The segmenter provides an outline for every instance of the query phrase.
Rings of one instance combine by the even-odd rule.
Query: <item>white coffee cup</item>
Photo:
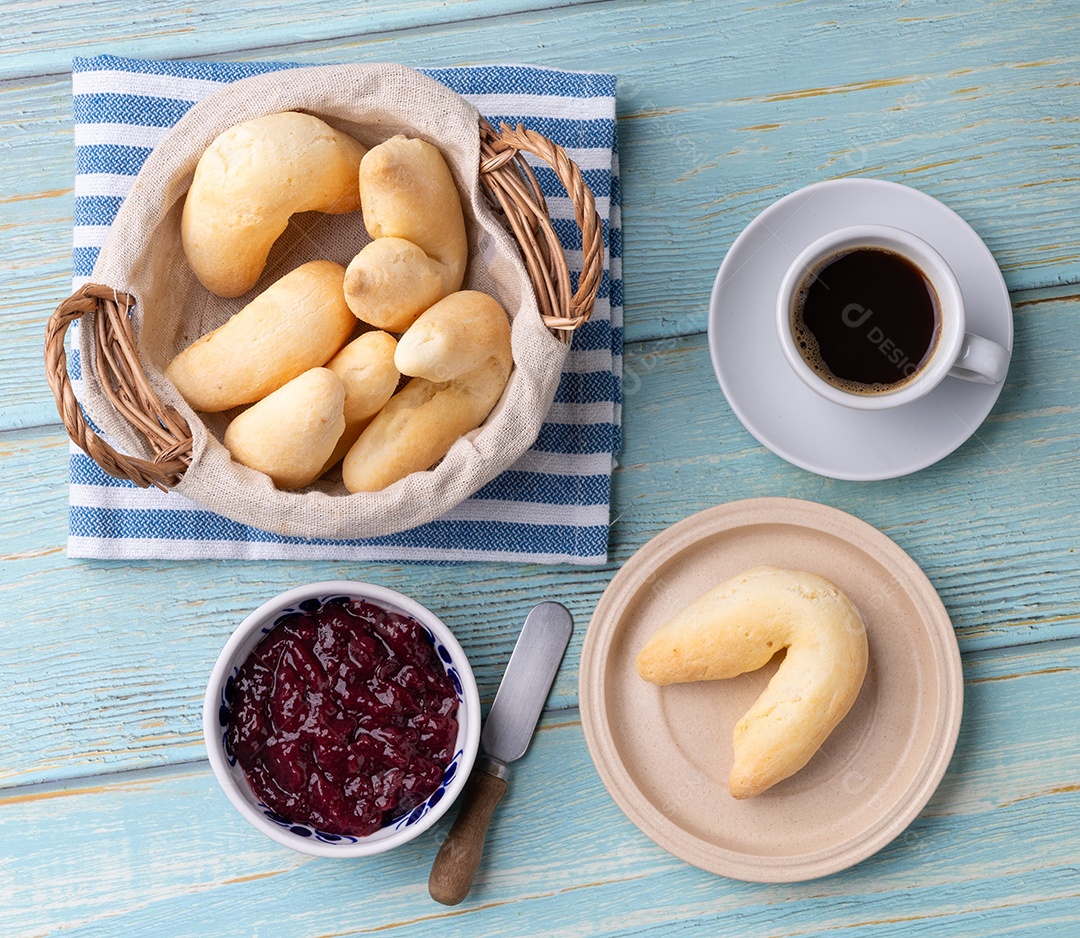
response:
[[[1005,348],[986,338],[967,332],[964,298],[955,274],[939,252],[922,239],[902,229],[879,225],[861,225],[835,230],[816,240],[800,253],[788,268],[778,291],[776,307],[776,321],[779,340],[788,364],[808,387],[834,403],[863,410],[881,410],[906,404],[927,394],[949,376],[979,383],[996,384],[1004,380],[1011,355]],[[830,259],[857,248],[885,249],[905,259],[920,271],[936,293],[939,320],[936,340],[916,370],[893,388],[861,392],[832,383],[810,365],[800,352],[793,324],[794,306],[800,294],[814,279],[815,271]],[[889,348],[878,350],[888,354]]]

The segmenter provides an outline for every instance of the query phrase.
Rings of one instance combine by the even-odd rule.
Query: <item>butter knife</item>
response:
[[[509,764],[523,755],[528,746],[572,632],[573,622],[570,612],[558,602],[545,602],[534,607],[527,616],[481,733],[481,754],[464,789],[459,813],[436,857],[429,878],[429,893],[435,900],[447,905],[456,905],[464,899],[470,889],[482,856],[487,830],[494,811],[506,792],[510,773]]]

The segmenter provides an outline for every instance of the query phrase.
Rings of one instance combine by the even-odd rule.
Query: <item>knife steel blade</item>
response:
[[[573,622],[569,611],[558,602],[544,602],[534,607],[527,616],[481,733],[482,756],[477,760],[463,794],[462,807],[434,862],[429,879],[429,892],[434,899],[446,905],[458,904],[467,895],[479,866],[487,830],[492,814],[506,791],[509,774],[508,763],[520,758],[527,749],[572,632]]]
[[[481,746],[486,756],[508,764],[521,757],[527,749],[572,632],[572,617],[566,608],[557,602],[545,602],[534,607],[527,616],[481,733]]]

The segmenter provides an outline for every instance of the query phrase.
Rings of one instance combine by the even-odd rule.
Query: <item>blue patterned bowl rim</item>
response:
[[[269,600],[244,619],[224,647],[213,670],[204,701],[203,726],[209,760],[217,778],[230,801],[251,824],[276,841],[305,854],[347,857],[377,854],[406,842],[431,827],[452,804],[468,777],[479,746],[480,704],[474,674],[456,638],[436,615],[416,601],[387,587],[352,581],[325,581],[289,590]],[[315,603],[341,598],[364,599],[384,608],[411,616],[421,624],[455,686],[459,701],[459,728],[455,755],[445,770],[439,786],[425,801],[366,837],[344,836],[321,831],[309,825],[292,822],[271,810],[254,796],[239,765],[226,747],[224,727],[230,702],[228,688],[250,651],[283,616],[314,607]]]

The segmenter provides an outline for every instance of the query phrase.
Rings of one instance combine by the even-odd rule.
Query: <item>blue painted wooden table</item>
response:
[[[1080,927],[1080,693],[1080,579],[1076,574],[1080,383],[1076,378],[1080,292],[1080,59],[1076,2],[763,3],[519,0],[322,2],[156,3],[84,0],[55,4],[8,3],[0,54],[2,289],[0,619],[0,935],[90,935],[567,934],[889,935],[1077,934]],[[47,315],[69,293],[73,163],[70,57],[104,52],[143,57],[286,60],[310,63],[393,60],[427,66],[516,61],[618,74],[626,310],[624,445],[615,475],[609,564],[599,568],[252,562],[102,562],[66,558],[68,445],[42,374],[41,343]],[[749,885],[703,873],[658,848],[624,817],[601,785],[583,742],[576,683],[585,623],[612,574],[648,538],[699,509],[759,494],[803,497],[849,511],[887,533],[921,565],[949,608],[964,659],[966,707],[957,751],[941,786],[909,830],[873,858],[827,879],[786,886]],[[484,702],[490,702],[525,611],[540,599],[564,600],[579,623],[538,732],[501,808],[475,888],[461,906],[448,910],[427,897],[427,870],[451,818],[400,852],[352,863],[311,860],[264,840],[227,805],[203,758],[199,708],[208,670],[236,621],[265,598],[294,583],[336,578],[369,579],[403,590],[443,613],[475,665]],[[992,416],[958,452],[916,475],[885,482],[836,482],[792,467],[757,444],[736,420],[713,378],[704,336],[709,292],[716,269],[738,232],[774,199],[814,181],[858,174],[901,182],[936,196],[961,214],[992,248],[1011,292],[1017,334],[1012,370]]]

